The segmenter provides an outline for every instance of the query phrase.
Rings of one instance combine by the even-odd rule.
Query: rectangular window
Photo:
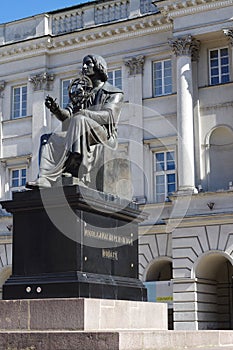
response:
[[[26,182],[26,168],[22,168],[20,169],[12,169],[11,172],[11,187],[12,189],[20,187],[25,186]]]
[[[210,71],[210,85],[214,85],[219,84],[226,83],[230,81],[229,64],[229,57],[228,48],[222,48],[220,49],[210,50],[209,53],[209,59],[210,65],[209,63]]]
[[[154,153],[154,172],[155,192],[155,196],[156,202],[161,202],[165,201],[167,196],[176,191],[176,174],[175,155],[175,151],[168,151],[164,152],[158,152]]]
[[[113,85],[119,88],[120,89],[122,89],[122,73],[121,69],[118,69],[114,70],[108,71],[108,82]]]
[[[71,83],[72,79],[67,79],[62,81],[61,94],[62,99],[61,104],[62,108],[65,108],[69,102],[69,95],[68,91],[70,83]]]
[[[164,60],[166,61],[153,62],[153,90],[154,90],[153,94],[154,96],[158,96],[170,94],[172,93],[172,67],[171,60]]]
[[[27,116],[27,86],[25,85],[26,86],[14,87],[13,90],[12,109],[12,117],[14,118],[18,118]]]

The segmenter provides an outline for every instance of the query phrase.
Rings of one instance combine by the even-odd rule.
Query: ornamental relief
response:
[[[142,74],[143,72],[144,58],[145,57],[141,55],[139,56],[132,57],[132,58],[125,61],[125,64],[128,68],[129,66],[129,75],[133,75]]]
[[[28,81],[32,83],[34,88],[34,91],[45,90],[46,90],[50,91],[52,88],[52,83],[54,80],[54,74],[50,74],[46,72],[38,74],[37,74],[33,76],[29,77]]]
[[[169,39],[169,41],[168,42],[172,49],[174,54],[177,56],[181,56],[186,55],[191,56],[192,60],[194,61],[198,59],[199,55],[200,41],[197,40],[190,35],[187,35],[187,36]]]

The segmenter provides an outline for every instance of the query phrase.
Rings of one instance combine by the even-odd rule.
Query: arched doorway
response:
[[[147,281],[163,281],[170,280],[172,277],[172,263],[171,259],[165,258],[159,258],[161,259],[156,259],[151,262],[146,270],[146,274],[145,279]]]
[[[196,286],[197,298],[197,313],[198,329],[233,329],[233,310],[232,285],[233,267],[231,261],[225,253],[221,252],[212,252],[202,256],[198,263],[195,270],[195,274],[197,282]]]
[[[160,257],[150,262],[146,269],[144,274],[144,278],[145,282],[144,283],[147,288],[148,296],[148,301],[152,301],[163,302],[167,303],[168,307],[168,329],[173,329],[173,288],[171,278],[172,280],[172,262],[171,258],[164,257]]]

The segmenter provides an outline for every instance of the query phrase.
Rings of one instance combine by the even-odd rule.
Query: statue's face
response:
[[[96,73],[94,68],[94,64],[91,58],[92,57],[86,56],[85,58],[84,56],[82,70],[83,74],[84,74],[91,77],[92,76],[96,74],[94,73]]]

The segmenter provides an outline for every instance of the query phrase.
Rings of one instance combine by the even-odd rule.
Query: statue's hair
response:
[[[107,64],[104,58],[101,56],[94,54],[90,54],[84,57],[85,60],[85,57],[90,57],[92,60],[94,64],[94,68],[96,69],[100,76],[101,81],[103,81],[104,82],[108,80],[107,68]]]

